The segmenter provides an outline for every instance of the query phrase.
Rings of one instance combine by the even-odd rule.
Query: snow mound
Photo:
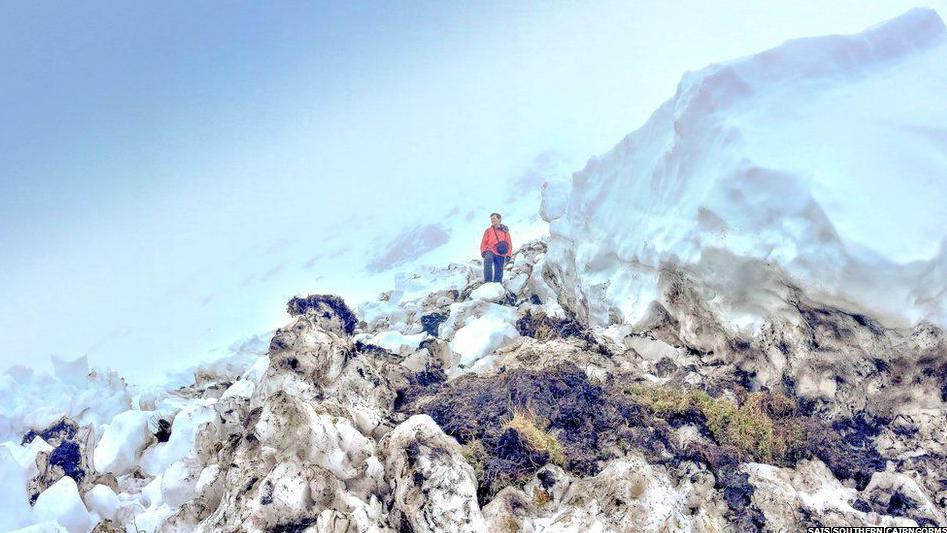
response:
[[[592,324],[635,323],[643,318],[655,296],[659,270],[669,265],[688,269],[713,282],[716,295],[709,303],[738,330],[753,331],[774,308],[771,288],[763,282],[775,276],[846,308],[863,309],[900,326],[924,320],[947,326],[947,90],[947,38],[942,20],[931,9],[914,9],[895,19],[855,35],[797,39],[756,55],[686,73],[675,94],[641,127],[600,158],[593,158],[574,178],[565,209],[550,190],[543,212],[550,223],[549,259],[562,267],[567,286],[576,281],[574,298]]]
[[[65,415],[83,425],[88,424],[100,425],[109,422],[114,415],[127,410],[131,407],[131,396],[124,380],[113,371],[89,371],[85,356],[69,363],[53,356],[54,375],[20,366],[10,368],[0,376],[0,441],[9,440],[18,441],[27,430],[45,427]]]
[[[127,473],[135,466],[138,456],[138,452],[144,448],[150,437],[148,424],[153,412],[147,411],[129,410],[115,416],[110,423],[104,426],[103,434],[95,448],[93,457],[96,468],[99,472],[110,472],[117,475]]]

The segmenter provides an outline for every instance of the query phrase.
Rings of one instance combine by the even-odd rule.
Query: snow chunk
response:
[[[64,527],[71,533],[87,533],[94,524],[79,494],[77,485],[72,478],[65,476],[59,480],[39,495],[34,506],[34,516],[41,521],[50,521],[54,520]]]
[[[403,422],[382,439],[380,448],[385,460],[385,470],[392,479],[393,496],[392,515],[396,521],[411,526],[401,528],[422,532],[446,531],[471,533],[488,531],[476,499],[477,481],[472,468],[463,458],[462,449],[454,439],[444,434],[440,427],[427,415],[414,415]]]
[[[552,180],[544,183],[542,187],[542,197],[540,209],[540,215],[544,221],[551,222],[559,218],[565,213],[568,206],[569,196],[571,188],[571,183],[564,180]]]
[[[484,300],[497,303],[501,302],[505,299],[506,291],[504,287],[501,283],[495,283],[489,282],[483,284],[479,287],[470,293],[470,300]]]
[[[254,430],[262,445],[313,463],[327,470],[341,480],[354,479],[363,473],[366,467],[366,460],[374,453],[374,442],[362,435],[347,418],[332,415],[317,409],[313,404],[293,398],[281,391],[268,398]]]
[[[254,361],[241,376],[238,380],[233,383],[222,395],[221,399],[232,397],[249,398],[253,393],[257,384],[261,381],[269,366],[269,357],[265,355],[257,357]]]
[[[14,451],[14,444],[9,442],[0,447],[0,497],[0,502],[3,502],[3,512],[0,512],[0,530],[4,531],[27,525],[31,522],[31,511],[27,499],[27,478],[25,474],[26,467],[18,461],[26,455],[20,450]],[[36,438],[34,442],[42,439]]]
[[[93,487],[84,495],[83,499],[87,508],[91,511],[96,513],[101,517],[105,519],[114,519],[116,512],[119,509],[120,501],[118,496],[109,486],[98,484]]]
[[[504,314],[498,313],[488,313],[470,321],[456,332],[449,344],[450,349],[455,353],[460,355],[460,365],[469,366],[478,360],[488,355],[500,347],[519,337],[519,333]]]
[[[139,451],[143,449],[149,438],[148,423],[154,412],[148,411],[129,410],[115,416],[110,423],[104,427],[102,436],[95,448],[93,455],[94,463],[97,470],[102,473],[109,472],[118,475],[125,474],[135,466]]]
[[[417,349],[420,343],[430,336],[425,332],[407,335],[395,330],[384,330],[372,336],[366,336],[364,342],[379,346],[393,353],[400,354],[402,350],[413,351]],[[361,340],[360,336],[355,336],[356,340]]]
[[[53,452],[53,447],[40,437],[38,435],[25,445],[20,445],[10,441],[0,444],[0,447],[7,449],[10,453],[12,457],[24,471],[25,478],[30,479],[36,476],[39,472],[36,462],[36,456],[41,451],[48,453]]]
[[[58,380],[64,383],[75,386],[80,386],[84,385],[89,372],[87,357],[84,355],[74,360],[70,361],[55,355],[49,356],[54,369],[54,374]]]
[[[202,424],[216,421],[216,411],[212,408],[216,400],[198,400],[190,403],[186,406],[175,416],[172,426],[171,436],[167,442],[159,443],[154,447],[148,449],[142,457],[140,463],[143,470],[150,475],[156,476],[167,470],[173,463],[185,457],[193,451],[197,434]]]
[[[519,295],[521,291],[526,284],[529,278],[528,274],[524,272],[521,272],[509,280],[504,280],[503,284],[508,290],[514,294]]]
[[[185,459],[174,462],[164,473],[161,478],[161,486],[162,502],[173,507],[178,507],[195,497],[196,493],[195,489],[199,476],[192,475],[191,469],[188,466]]]

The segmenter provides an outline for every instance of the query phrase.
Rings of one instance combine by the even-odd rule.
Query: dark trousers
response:
[[[484,278],[485,282],[502,282],[503,269],[506,258],[504,256],[496,255],[489,250],[485,252],[483,261],[484,269]]]

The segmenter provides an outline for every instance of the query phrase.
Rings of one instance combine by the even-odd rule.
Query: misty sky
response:
[[[443,218],[447,207],[495,197],[492,192],[527,172],[541,155],[552,153],[576,170],[642,124],[657,106],[672,95],[683,72],[766,49],[794,37],[859,31],[922,4],[936,8],[944,18],[947,3],[833,1],[829,2],[275,2],[0,2],[0,370],[16,363],[43,367],[51,353],[73,358],[87,353],[93,365],[114,367],[138,380],[186,361],[204,359],[282,323],[288,295],[331,290],[353,299],[376,295],[352,276],[365,265],[331,257],[342,240],[353,251],[372,247],[371,236],[413,217]]]

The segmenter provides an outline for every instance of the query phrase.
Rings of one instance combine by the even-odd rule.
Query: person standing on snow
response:
[[[484,263],[484,282],[502,282],[504,263],[512,257],[512,243],[508,227],[501,223],[502,218],[499,213],[490,213],[491,226],[486,229],[482,239],[480,248]]]

